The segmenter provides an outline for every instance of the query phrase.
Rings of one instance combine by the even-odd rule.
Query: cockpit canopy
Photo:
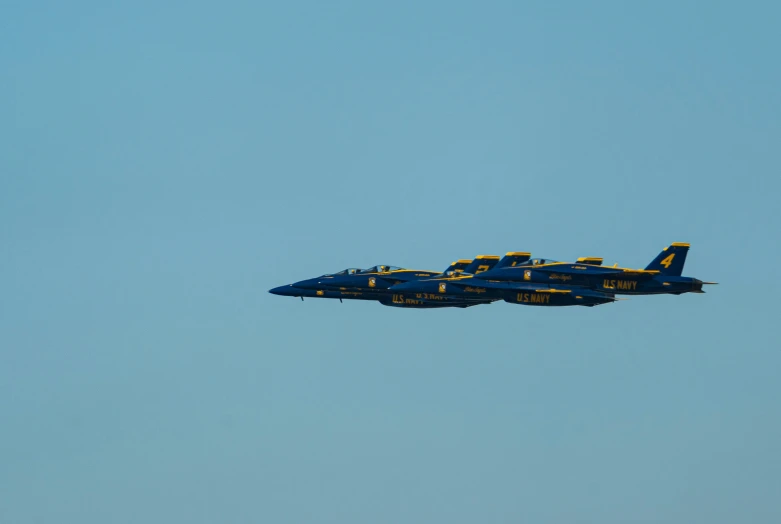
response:
[[[524,266],[524,267],[533,266],[537,266],[547,264],[556,263],[557,261],[549,259],[535,258],[516,265],[515,267],[519,267]]]
[[[364,271],[358,268],[349,268],[332,274],[328,276],[337,276],[350,275],[357,274]]]
[[[403,268],[387,265],[377,265],[367,269],[361,270],[360,273],[379,273],[400,270],[404,269]]]

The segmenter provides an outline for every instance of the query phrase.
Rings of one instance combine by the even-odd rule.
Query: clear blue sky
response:
[[[779,332],[781,81],[781,9],[778,3],[665,2],[642,6],[621,2],[212,2],[7,2],[0,25],[0,523],[433,523],[776,523],[781,521],[781,339]],[[350,266],[386,264],[439,270],[455,259],[522,249],[557,260],[596,255],[628,267],[642,267],[672,241],[692,242],[685,275],[721,282],[703,295],[643,297],[595,308],[532,308],[501,303],[464,310],[404,311],[370,303],[287,299],[266,293],[272,287]]]

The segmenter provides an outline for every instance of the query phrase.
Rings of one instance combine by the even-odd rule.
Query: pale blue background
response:
[[[779,3],[631,3],[409,2],[125,2],[125,6],[96,2],[4,2],[0,34],[0,523],[507,523],[776,523],[781,521],[781,365],[779,327],[781,84]],[[457,258],[516,250],[567,260],[586,255],[641,268],[673,240],[693,243],[684,274],[722,283],[702,295],[643,297],[596,308],[533,308],[500,303],[466,310],[404,311],[373,303],[291,299],[269,295],[268,288],[347,267],[382,263],[438,270]]]

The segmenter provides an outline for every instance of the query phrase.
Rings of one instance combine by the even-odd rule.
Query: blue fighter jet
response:
[[[561,262],[544,259],[531,259],[514,267],[496,269],[476,275],[476,279],[485,280],[484,286],[495,289],[517,290],[516,302],[543,305],[554,302],[554,296],[580,296],[587,300],[597,300],[617,294],[637,295],[660,294],[704,293],[703,285],[716,284],[681,275],[690,244],[677,242],[667,247],[643,270],[601,266],[602,260],[597,258],[579,259],[577,263]],[[545,288],[545,293],[550,293],[550,299],[535,295],[539,288]]]
[[[404,303],[411,301],[421,301],[428,304],[453,303],[458,303],[460,307],[465,307],[482,304],[486,304],[496,301],[496,298],[483,297],[471,295],[455,296],[446,296],[438,291],[441,281],[447,281],[453,279],[470,279],[475,275],[489,270],[501,264],[500,257],[493,255],[478,255],[471,263],[461,271],[456,272],[448,271],[432,277],[424,277],[419,279],[395,283],[390,286],[389,290],[393,292],[393,300]]]
[[[434,271],[413,270],[387,265],[378,265],[367,269],[349,268],[333,274],[328,274],[272,289],[268,292],[276,295],[297,297],[328,298],[377,301],[384,305],[396,307],[421,308],[456,307],[470,307],[475,303],[438,297],[428,301],[425,297],[412,297],[390,292],[389,288],[396,283],[434,276],[440,274],[456,275],[466,270],[473,270],[479,265],[486,265],[481,262],[476,264],[470,260],[458,260],[450,265],[442,274]],[[489,264],[484,269],[489,269],[493,265]]]
[[[556,286],[510,282],[495,282],[485,280],[485,276],[518,267],[526,267],[532,255],[527,252],[509,252],[493,269],[477,273],[474,275],[438,276],[395,285],[390,290],[401,293],[427,293],[431,295],[465,300],[488,301],[503,300],[510,303],[544,306],[567,306],[571,305],[592,306],[615,301],[615,295],[608,293],[596,292],[585,289],[579,289],[575,292],[567,286]],[[601,264],[601,259],[591,258],[580,258],[579,263],[596,265]]]

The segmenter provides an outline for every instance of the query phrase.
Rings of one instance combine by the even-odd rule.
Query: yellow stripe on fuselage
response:
[[[554,263],[549,263],[537,265],[523,265],[515,266],[511,269],[537,269],[545,267],[551,267],[555,266],[570,265],[575,266],[578,264],[567,262],[552,262]],[[629,272],[642,273],[655,274],[660,272],[656,270],[645,270],[625,268],[620,268],[616,266],[609,267],[601,266],[590,266],[593,267],[602,267],[606,269],[614,269],[618,271]],[[499,269],[505,269],[504,267]],[[604,272],[599,274],[605,274]]]

